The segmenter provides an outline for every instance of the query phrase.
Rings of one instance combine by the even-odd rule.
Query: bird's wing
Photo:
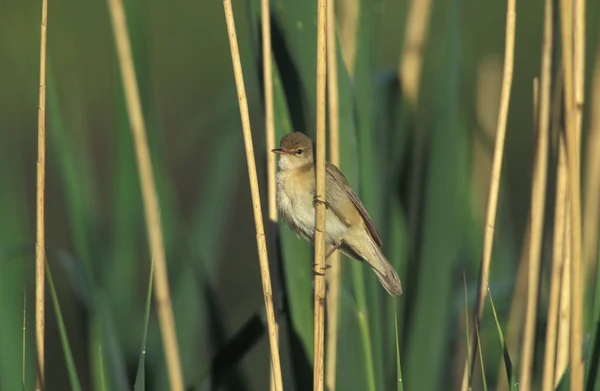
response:
[[[326,172],[345,192],[356,208],[359,212],[370,234],[379,247],[383,245],[379,234],[374,224],[364,206],[359,198],[350,187],[345,177],[337,167],[329,162],[326,162]]]

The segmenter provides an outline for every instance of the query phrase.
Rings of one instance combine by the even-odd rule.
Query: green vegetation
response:
[[[505,3],[470,0],[434,1],[424,49],[419,99],[413,104],[407,100],[398,74],[410,3],[391,0],[337,0],[341,170],[362,199],[383,238],[384,252],[402,279],[404,294],[395,300],[387,295],[368,266],[342,257],[336,389],[347,391],[405,390],[412,391],[460,390],[467,353],[466,345],[476,294],[501,80],[505,24]],[[127,0],[126,9],[159,199],[175,319],[185,383],[188,390],[267,390],[269,382],[268,339],[238,107],[221,1],[180,1],[170,2]],[[139,181],[106,2],[49,2],[48,45],[46,236],[47,247],[46,352],[46,390],[168,390],[168,380],[160,331],[151,296],[153,266],[147,244]],[[35,390],[34,279],[36,136],[40,5],[36,2],[5,0],[0,6],[0,391]],[[539,76],[544,1],[518,1],[515,65],[490,280],[490,302],[476,331],[481,351],[473,357],[472,390],[518,390],[521,328],[508,328],[518,269],[527,223],[534,149],[532,79]],[[314,136],[316,93],[316,0],[271,0],[276,138],[294,130]],[[312,390],[313,332],[312,247],[282,225],[266,227],[275,297],[280,323],[282,365],[285,390]],[[249,103],[263,206],[267,203],[259,0],[233,1]],[[554,140],[550,159],[533,385],[536,390],[541,386],[551,258],[556,157]],[[600,389],[600,296],[595,274],[586,279],[584,347],[588,391]],[[586,105],[583,120],[583,140],[589,132],[591,88],[600,28],[600,2],[587,1]],[[357,7],[355,36],[342,29],[352,25],[352,4]],[[568,369],[559,389],[568,390]]]

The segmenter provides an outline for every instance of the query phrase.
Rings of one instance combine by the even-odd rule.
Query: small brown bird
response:
[[[383,286],[390,295],[400,295],[402,291],[401,282],[396,272],[380,250],[382,244],[379,234],[361,201],[350,187],[345,177],[334,164],[326,162],[326,242],[333,246],[326,257],[330,256],[338,248],[349,257],[366,262],[371,266]],[[285,134],[280,143],[280,147],[271,151],[280,155],[277,176],[277,207],[282,218],[299,236],[311,242],[314,237],[316,213],[315,208],[315,164],[313,142],[310,138],[299,132]]]

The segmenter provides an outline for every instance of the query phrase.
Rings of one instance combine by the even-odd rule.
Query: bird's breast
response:
[[[277,204],[279,212],[283,220],[298,234],[308,240],[312,240],[315,228],[315,219],[314,196],[315,192],[314,181],[314,171],[304,172],[288,172],[284,171],[277,174]],[[331,243],[335,242],[348,231],[346,227],[329,208],[326,213],[326,227],[327,241]]]

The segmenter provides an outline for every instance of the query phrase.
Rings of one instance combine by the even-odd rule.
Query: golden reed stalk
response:
[[[598,256],[599,221],[600,217],[600,152],[600,110],[590,110],[590,121],[586,144],[587,148],[586,155],[585,175],[584,218],[584,254],[586,273],[589,276],[595,276]],[[590,107],[600,107],[600,39],[597,40],[596,56],[591,85],[591,103]]]
[[[581,235],[580,182],[580,141],[578,120],[580,116],[576,104],[577,92],[580,76],[575,73],[584,68],[577,65],[574,58],[573,39],[574,35],[573,16],[573,2],[569,0],[561,0],[561,31],[564,74],[565,102],[565,130],[566,136],[569,185],[571,233],[570,241],[572,242],[571,249],[571,304],[570,373],[570,390],[575,391],[583,390],[583,380],[584,376],[582,350],[583,334],[583,304],[584,280],[582,276]],[[580,14],[576,9],[575,15]],[[581,38],[576,34],[576,38]]]
[[[42,8],[40,42],[40,63],[38,117],[38,146],[36,192],[36,256],[35,273],[36,295],[35,299],[36,339],[37,370],[36,375],[36,391],[44,390],[44,371],[45,361],[44,357],[45,317],[45,222],[45,198],[46,134],[46,61],[47,0],[42,0]]]
[[[271,30],[269,8],[269,0],[261,0],[261,19],[262,41],[263,79],[265,98],[265,135],[267,156],[267,180],[268,202],[268,214],[269,220],[274,226],[278,219],[276,200],[276,155],[268,152],[275,148],[276,141],[275,138],[274,113],[272,67],[271,36]],[[273,365],[271,363],[270,386],[270,390],[274,390],[275,384],[274,374],[272,369]],[[278,323],[275,324],[277,338],[279,341],[279,332]]]
[[[271,357],[271,366],[274,382],[274,390],[282,391],[283,387],[277,331],[273,304],[271,283],[267,250],[263,221],[258,182],[248,107],[236,32],[231,0],[223,0],[224,9],[237,92],[244,139],[255,223],[258,252],[261,272],[261,277],[267,317]]]
[[[409,102],[413,107],[417,106],[419,97],[422,67],[425,47],[431,12],[431,0],[413,0],[406,21],[407,25],[398,75],[402,83],[405,96]]]
[[[510,94],[513,76],[516,15],[516,0],[508,0],[507,5],[504,66],[500,105],[497,125],[489,194],[487,206],[482,261],[479,278],[475,317],[475,322],[481,322],[484,301],[488,286],[495,225],[503,156],[507,120],[510,101]],[[471,327],[470,344],[472,348],[471,358],[475,356],[478,347],[475,335]],[[466,363],[463,375],[462,390],[468,390],[469,376],[468,363]]]
[[[317,200],[323,201],[316,204],[316,221],[314,242],[315,246],[315,270],[325,270],[325,232],[326,226],[325,222],[326,216],[325,202],[326,198],[325,174],[326,148],[326,66],[326,0],[318,0],[317,19],[317,72],[316,89],[317,93],[316,122],[316,190],[315,195]],[[313,386],[315,391],[323,391],[324,387],[324,329],[325,279],[324,275],[315,274],[314,311],[314,373]]]
[[[521,387],[524,391],[531,390],[533,360],[534,352],[538,303],[538,291],[540,272],[540,262],[544,223],[544,212],[546,197],[546,187],[548,167],[548,151],[550,128],[550,103],[551,99],[553,24],[553,13],[552,0],[545,0],[544,27],[542,50],[540,91],[538,96],[533,98],[539,102],[539,112],[534,113],[537,124],[537,146],[535,157],[532,180],[531,205],[531,232],[529,250],[529,258],[527,294],[527,306],[521,356],[521,371],[520,375]]]
[[[339,107],[336,38],[335,0],[327,0],[327,85],[329,112],[329,140],[330,162],[340,168],[339,133]],[[337,348],[338,338],[339,316],[339,298],[341,271],[340,253],[337,251],[329,257],[329,262],[332,267],[328,275],[329,289],[327,304],[327,349],[325,382],[328,390],[334,391],[336,387]]]
[[[153,176],[144,120],[141,105],[124,9],[122,0],[108,0],[108,7],[110,13],[122,80],[124,88],[129,121],[133,138],[141,187],[150,253],[155,266],[154,283],[155,300],[164,347],[171,391],[184,391],[184,386],[175,326],[169,288],[165,252],[160,224],[160,215],[158,198]]]

